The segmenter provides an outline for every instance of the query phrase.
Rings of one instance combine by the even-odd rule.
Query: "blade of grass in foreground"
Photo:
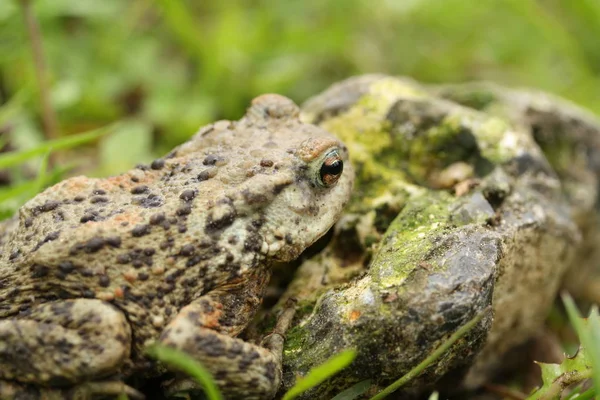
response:
[[[426,368],[445,353],[454,343],[464,336],[480,322],[486,314],[490,311],[490,307],[488,307],[460,328],[447,340],[424,360],[399,379],[371,398],[370,400],[381,400],[395,391],[416,377]]]
[[[356,352],[353,348],[342,352],[332,357],[320,365],[311,369],[305,377],[299,378],[294,386],[285,393],[282,400],[290,400],[321,383],[337,373],[350,364],[356,356]]]
[[[150,356],[167,364],[187,374],[193,378],[201,385],[208,400],[224,400],[209,371],[205,368],[196,360],[181,351],[157,344],[148,348],[147,352]]]
[[[54,151],[74,147],[94,140],[112,131],[119,124],[113,124],[83,133],[52,140],[45,141],[39,145],[32,148],[13,152],[11,152],[0,155],[0,168],[5,168],[17,165],[34,157],[46,154],[50,151]]]
[[[337,395],[330,400],[353,400],[363,394],[369,389],[371,384],[371,380],[367,379],[358,383],[343,391]]]
[[[596,306],[593,307],[590,313],[586,324],[580,314],[571,296],[565,293],[562,297],[569,319],[575,330],[579,338],[581,346],[586,350],[586,353],[592,365],[592,376],[596,392],[600,392],[600,342],[597,337],[600,335],[600,319],[598,316],[598,311]]]

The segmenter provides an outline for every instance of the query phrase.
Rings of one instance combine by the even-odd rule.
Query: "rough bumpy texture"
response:
[[[470,83],[470,84],[438,86],[432,89],[439,95],[468,106],[509,119],[513,123],[529,132],[543,151],[552,167],[560,179],[562,190],[569,204],[571,216],[580,228],[584,240],[566,277],[564,286],[574,294],[581,295],[596,303],[600,301],[600,289],[598,277],[600,262],[600,215],[598,211],[600,207],[600,118],[564,100],[543,92],[527,90],[512,90],[489,83]]]
[[[278,95],[264,95],[254,100],[245,117],[238,122],[221,121],[202,128],[190,141],[176,148],[165,157],[116,177],[102,179],[75,177],[51,187],[24,205],[14,219],[4,224],[0,241],[0,393],[13,389],[16,382],[48,386],[73,385],[117,373],[150,372],[154,367],[143,357],[144,346],[156,341],[187,351],[209,368],[226,394],[232,396],[242,393],[249,398],[269,398],[275,393],[281,376],[281,334],[269,336],[262,348],[233,338],[245,328],[261,301],[268,278],[270,261],[290,261],[325,233],[337,219],[350,196],[353,174],[345,145],[324,130],[299,121],[297,105]]]
[[[340,82],[304,104],[302,117],[337,135],[349,148],[357,174],[356,190],[343,217],[337,223],[332,240],[321,253],[303,262],[286,295],[299,298],[299,318],[288,335],[284,353],[284,388],[292,385],[297,378],[344,348],[355,348],[359,353],[352,366],[304,396],[311,399],[327,399],[354,383],[371,378],[373,392],[409,371],[467,321],[491,306],[491,311],[470,333],[412,383],[403,395],[422,390],[444,377],[452,389],[467,375],[466,386],[477,386],[492,373],[505,351],[529,338],[542,325],[564,275],[581,247],[582,230],[574,222],[572,197],[565,196],[565,186],[544,153],[548,148],[538,145],[535,128],[437,97],[438,88],[427,88],[407,79],[368,75]],[[580,150],[590,145],[576,138]],[[578,114],[570,114],[573,121],[580,121]],[[558,106],[566,115],[571,111]]]

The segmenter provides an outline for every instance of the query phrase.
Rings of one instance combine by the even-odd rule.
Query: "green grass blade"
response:
[[[290,400],[321,383],[337,373],[349,365],[353,361],[356,356],[356,352],[353,348],[342,352],[332,357],[319,366],[311,369],[305,377],[299,378],[294,386],[285,393],[282,400]]]
[[[371,380],[367,379],[357,383],[349,388],[341,392],[330,400],[353,400],[366,392],[369,388],[371,384]]]
[[[188,355],[178,350],[161,345],[156,344],[148,348],[147,352],[150,356],[167,364],[187,374],[196,380],[202,387],[208,400],[224,400],[214,380],[209,371],[198,362]]]
[[[600,392],[600,318],[598,314],[598,306],[594,305],[591,310],[588,319],[588,326],[589,342],[583,346],[588,349],[588,354],[592,363],[592,376],[596,392]]]
[[[429,396],[428,400],[439,400],[439,393],[436,391],[435,391]]]
[[[110,132],[114,129],[116,124],[111,125],[83,133],[46,141],[37,146],[30,149],[23,150],[7,153],[0,155],[0,168],[5,168],[17,165],[34,157],[46,154],[47,152],[75,147],[82,144],[92,141]]]
[[[0,107],[0,127],[6,124],[13,116],[17,114],[22,107],[29,96],[29,91],[25,89],[21,89],[14,95],[5,104]]]
[[[491,309],[488,307],[452,334],[450,338],[447,340],[424,360],[412,369],[406,374],[394,382],[379,393],[371,398],[370,400],[380,400],[386,397],[416,377],[426,368],[445,353],[451,346],[476,326]]]
[[[60,180],[64,175],[66,173],[74,167],[71,165],[67,165],[53,170],[46,174],[43,181],[39,177],[34,180],[11,185],[5,188],[0,189],[0,210],[4,211],[11,207],[6,207],[6,202],[14,202],[14,210],[11,211],[8,216],[20,206],[20,203],[37,194],[47,185],[54,183]]]
[[[48,177],[48,173],[49,157],[53,149],[49,149],[43,156],[38,169],[38,173],[35,182],[35,193],[41,192],[44,188]]]
[[[594,383],[595,391],[600,393],[600,340],[600,319],[598,315],[597,307],[593,307],[588,318],[587,325],[584,321],[574,301],[571,296],[565,293],[562,297],[569,319],[575,330],[579,338],[581,346],[586,350],[586,353],[592,365],[592,376]]]

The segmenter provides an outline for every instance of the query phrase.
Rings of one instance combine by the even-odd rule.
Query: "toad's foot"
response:
[[[0,321],[0,379],[49,386],[64,386],[95,379],[116,372],[123,362],[128,359],[131,345],[131,337],[130,328],[124,315],[117,309],[102,301],[94,299],[79,299],[59,301],[37,305],[15,317]]]
[[[42,387],[0,380],[0,400],[12,400],[16,399],[27,400],[64,400],[68,399],[81,400],[86,400],[91,399],[97,396],[113,396],[115,397],[124,394],[130,399],[135,400],[139,400],[144,399],[143,394],[119,381],[105,381],[84,383],[73,387],[65,388],[52,388]]]
[[[266,399],[274,396],[281,382],[282,366],[282,356],[285,332],[289,329],[295,312],[294,303],[288,302],[272,333],[265,337],[260,346],[201,327],[190,330],[183,322],[180,327],[174,326],[160,338],[164,344],[181,349],[202,363],[211,373],[225,398]],[[180,392],[187,392],[196,390],[200,388],[196,382],[188,378],[182,378],[166,385],[166,395],[170,396]]]

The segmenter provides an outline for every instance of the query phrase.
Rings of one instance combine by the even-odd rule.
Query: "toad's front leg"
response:
[[[247,287],[236,290],[216,290],[198,299],[182,309],[178,315],[165,329],[160,339],[163,344],[182,350],[200,362],[209,370],[226,398],[268,399],[274,396],[280,384],[282,369],[282,355],[284,339],[283,335],[291,323],[295,309],[291,307],[285,310],[272,334],[266,337],[260,346],[246,342],[230,335],[237,335],[248,323],[260,301],[259,295]],[[180,382],[167,390],[172,393],[184,385]]]

